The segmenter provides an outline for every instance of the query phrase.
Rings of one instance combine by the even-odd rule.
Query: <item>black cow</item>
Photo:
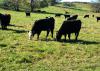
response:
[[[85,15],[84,18],[89,18],[89,15]]]
[[[53,17],[49,17],[49,18],[42,19],[35,21],[34,25],[33,25],[32,29],[29,33],[29,39],[32,39],[30,38],[36,34],[37,34],[37,39],[39,39],[39,34],[40,36],[41,31],[47,31],[46,40],[48,36],[50,31],[51,31],[52,35],[52,39],[53,38],[53,34],[55,23],[55,19]]]
[[[35,10],[32,12],[41,13],[41,10]]]
[[[68,17],[70,17],[70,15],[64,14],[65,19]]]
[[[41,13],[46,13],[46,11],[41,11]]]
[[[78,17],[78,15],[74,15],[70,17],[66,20],[76,20]]]
[[[94,15],[91,16],[94,17]]]
[[[58,13],[59,14],[55,14],[55,17],[60,17],[62,15]]]
[[[96,17],[97,21],[97,23],[100,19],[100,17]]]
[[[8,28],[6,27],[9,25],[11,24],[9,24],[11,19],[11,15],[9,14],[1,14],[0,12],[0,18],[1,26],[3,30]]]
[[[66,40],[66,36],[68,33],[68,37],[70,41],[70,37],[71,33],[75,33],[76,38],[74,39],[77,40],[81,27],[81,21],[79,20],[66,20],[68,21],[64,21],[57,34],[56,35],[57,42],[58,40],[59,42],[63,34],[65,36],[65,40]]]
[[[68,14],[70,12],[65,11],[65,14]]]
[[[11,15],[9,14],[5,14],[7,24],[10,25]]]
[[[30,12],[25,12],[26,14],[26,16],[30,16]]]

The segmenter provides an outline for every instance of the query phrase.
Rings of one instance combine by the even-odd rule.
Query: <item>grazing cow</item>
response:
[[[39,13],[46,13],[46,11],[38,10],[34,10],[34,12]]]
[[[64,14],[65,19],[68,17],[70,17],[70,15]]]
[[[40,10],[34,10],[34,12],[39,13],[42,11]]]
[[[46,11],[41,11],[41,13],[46,13]]]
[[[46,40],[48,36],[50,31],[51,31],[52,35],[52,39],[53,38],[53,34],[55,23],[55,19],[53,17],[49,17],[49,18],[42,19],[35,21],[34,25],[33,25],[32,29],[29,33],[29,39],[31,39],[33,35],[34,36],[36,33],[37,35],[37,39],[39,39],[39,34],[40,36],[41,31],[47,31]]]
[[[70,12],[65,11],[65,14],[68,14]]]
[[[100,17],[96,17],[97,21],[97,23],[100,19]]]
[[[58,13],[59,14],[55,14],[55,17],[60,17],[62,15]]]
[[[6,18],[6,21],[8,25],[10,25],[11,15],[9,14],[5,14]]]
[[[91,16],[94,17],[94,15]]]
[[[25,12],[26,14],[26,16],[30,16],[30,10],[27,9]]]
[[[78,17],[78,15],[74,15],[70,17],[66,20],[76,20]]]
[[[1,14],[0,12],[0,18],[1,26],[3,30],[8,28],[6,27],[9,25],[11,24],[9,24],[11,19],[11,15],[9,14]]]
[[[68,21],[64,21],[57,34],[56,33],[56,37],[57,41],[60,41],[62,35],[64,35],[65,37],[65,41],[66,39],[66,35],[68,34],[68,37],[70,41],[70,37],[71,33],[75,33],[76,38],[74,39],[77,40],[81,27],[81,21],[79,20],[66,20]]]
[[[84,18],[89,18],[89,15],[85,15]]]
[[[26,16],[30,16],[30,12],[26,12]]]

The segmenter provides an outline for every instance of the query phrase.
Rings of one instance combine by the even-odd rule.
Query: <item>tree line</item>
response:
[[[60,0],[1,0],[0,3],[1,1],[0,6],[1,8],[15,10],[15,11],[19,11],[22,10],[20,11],[24,10],[22,11],[28,10],[32,12],[36,9],[43,8],[44,7],[48,7],[48,6],[57,4],[57,1],[62,1]],[[93,3],[91,4],[93,12],[99,12],[100,14],[100,0],[96,0],[96,4],[95,2],[91,2]],[[69,5],[71,4],[66,4]]]
[[[26,10],[27,9],[31,11],[33,11],[35,10],[33,9],[46,7],[50,5],[55,5],[57,3],[56,0],[3,0],[0,6],[3,8],[8,9],[16,10],[17,11],[22,10]]]

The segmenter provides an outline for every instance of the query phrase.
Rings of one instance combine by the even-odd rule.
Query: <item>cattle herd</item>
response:
[[[67,20],[65,20],[62,24],[60,28],[56,34],[56,40],[59,41],[60,41],[63,34],[65,36],[65,40],[66,40],[66,36],[68,33],[68,37],[70,41],[70,39],[71,33],[75,33],[75,40],[79,39],[78,38],[79,33],[81,28],[82,23],[81,20],[77,20],[78,16],[79,15],[72,15],[74,16],[68,15],[64,15],[65,19],[67,18]],[[44,19],[36,20],[34,23],[32,28],[30,32],[29,30],[29,39],[32,39],[32,35],[33,37],[36,33],[37,35],[37,39],[39,39],[39,34],[40,36],[41,31],[47,31],[46,40],[48,36],[50,31],[51,31],[52,37],[53,39],[53,33],[55,25],[55,19],[52,17],[47,17]],[[60,14],[55,14],[55,17],[59,17],[62,15]],[[85,15],[84,18],[89,18],[89,15]],[[100,19],[100,17],[98,17],[97,20],[98,22]]]
[[[56,40],[59,41],[60,41],[63,34],[65,36],[65,40],[66,40],[66,36],[67,34],[70,41],[70,39],[71,33],[75,33],[75,40],[79,39],[78,38],[79,33],[81,28],[82,23],[81,20],[77,20],[78,16],[79,15],[71,15],[73,16],[66,14],[64,14],[65,19],[66,19],[62,24],[59,30],[57,31],[56,36]],[[53,34],[55,26],[55,19],[52,17],[46,17],[46,18],[38,20],[35,21],[32,27],[31,31],[29,31],[28,35],[29,33],[29,39],[32,39],[32,35],[33,37],[36,33],[37,35],[37,39],[39,39],[39,35],[40,35],[42,31],[47,31],[46,40],[49,34],[50,31],[52,35],[52,39],[53,38]],[[1,28],[2,30],[6,30],[8,28],[6,27],[10,25],[11,15],[9,14],[1,14],[0,12],[0,22]],[[55,17],[59,17],[62,15],[60,14],[55,14]],[[89,15],[86,15],[82,18],[89,18]],[[100,19],[100,17],[96,17],[97,21],[97,23]],[[30,16],[29,12],[28,14],[27,12],[27,16]],[[94,17],[94,15],[91,16]]]

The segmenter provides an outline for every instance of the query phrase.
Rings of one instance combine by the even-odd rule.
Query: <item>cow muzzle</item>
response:
[[[29,40],[33,39],[32,38],[32,31],[29,31],[28,36],[29,34]]]

